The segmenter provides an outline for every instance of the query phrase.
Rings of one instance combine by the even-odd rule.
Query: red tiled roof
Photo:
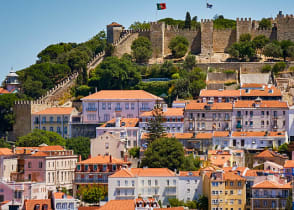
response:
[[[284,168],[294,168],[294,160],[286,160],[284,166]]]
[[[255,156],[255,157],[260,158],[269,158],[278,157],[286,159],[288,159],[287,157],[282,155],[270,150],[265,150],[263,151]]]
[[[261,102],[257,102],[253,100],[239,100],[234,103],[234,108],[258,108],[256,107],[265,108],[288,108],[288,106],[287,102],[281,101],[274,100],[276,101],[262,100]]]
[[[40,151],[64,151],[65,150],[64,147],[63,147],[59,145],[54,145],[52,146],[42,146],[38,147]]]
[[[213,134],[214,137],[228,137],[229,135],[229,131],[214,131]]]
[[[265,180],[252,186],[253,189],[289,189],[293,188],[291,187],[291,183],[283,184],[277,183],[279,182],[275,182],[272,180]]]
[[[168,133],[167,132],[166,137],[169,138],[184,139],[189,139],[193,138],[193,133]],[[141,139],[147,139],[148,137],[148,133],[143,133],[141,137]]]
[[[246,83],[244,84],[243,84],[241,88],[261,88],[267,84],[250,83]]]
[[[86,207],[88,206],[82,206],[84,207],[79,207],[78,210],[97,210],[101,208],[97,206],[90,206]]]
[[[235,172],[224,172],[223,175],[223,179],[226,180],[242,181],[245,181],[246,179],[242,177]]]
[[[98,155],[98,156],[87,159],[77,163],[80,164],[126,164],[130,162],[124,162],[124,161],[120,159],[114,158],[110,156],[109,155],[101,156],[103,155]],[[110,163],[110,157],[111,157],[111,161]]]
[[[137,118],[121,118],[120,122],[120,126],[123,127],[136,127],[139,121],[139,119]],[[114,118],[105,123],[101,126],[99,127],[107,127],[108,124],[114,124],[115,126],[116,119]]]
[[[264,89],[263,90],[259,89],[252,89],[247,92],[245,91],[247,90],[243,89],[241,91],[241,96],[257,96],[255,97],[262,96],[260,97],[265,96],[282,96],[281,91],[277,88],[273,86],[272,86],[269,88],[268,86],[264,86]]]
[[[212,139],[213,134],[211,133],[197,133],[196,135],[196,139]]]
[[[232,131],[232,136],[235,137],[256,137],[260,136],[258,137],[266,136],[277,137],[281,137],[285,136],[285,132],[273,132],[257,131],[252,131],[242,132],[234,131],[233,133]]]
[[[35,153],[30,156],[37,157],[44,157],[48,156],[48,154],[44,152],[40,151],[39,151]]]
[[[41,199],[39,200],[25,200],[24,203],[24,210],[35,210],[35,205],[40,205],[40,208],[41,210],[43,205],[48,205],[48,210],[52,210],[51,204],[51,200],[49,199]]]
[[[184,112],[184,109],[182,108],[167,108],[167,109],[164,113],[162,110],[162,116],[183,116]],[[153,115],[153,110],[151,111],[145,112],[140,115],[140,117],[152,117]]]
[[[123,26],[121,25],[116,22],[113,22],[110,24],[106,26]]]
[[[122,169],[119,171],[110,176],[110,177],[114,178],[125,177],[150,177],[148,176],[155,177],[168,177],[175,176],[174,172],[166,168],[132,168],[128,169]]]
[[[210,90],[202,89],[200,92],[200,97],[240,97],[240,90]]]
[[[74,108],[70,107],[55,107],[51,108],[48,108],[44,110],[37,112],[33,113],[33,115],[69,115],[73,112]]]
[[[7,90],[3,88],[0,88],[0,94],[8,94],[11,93]]]
[[[163,99],[154,95],[143,90],[102,90],[100,91],[85,97],[80,100],[94,99],[97,100],[101,99],[110,100],[117,100],[132,99],[136,100],[141,99],[149,99],[158,100],[162,101]]]
[[[0,148],[0,155],[13,155],[12,150],[8,148]]]
[[[99,208],[99,210],[135,210],[135,204],[134,200],[110,200],[112,201],[108,201],[106,204]]]
[[[57,199],[63,199],[64,197],[64,195],[66,195],[66,198],[70,199],[74,198],[73,197],[69,195],[64,194],[66,193],[60,192],[55,192],[54,194],[54,198]]]
[[[232,110],[233,106],[232,103],[215,103],[211,104],[205,103],[199,103],[196,101],[191,101],[190,103],[186,105],[186,110]]]
[[[179,171],[179,176],[200,176],[200,171]]]

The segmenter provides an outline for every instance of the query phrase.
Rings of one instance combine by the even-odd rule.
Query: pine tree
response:
[[[152,112],[152,118],[148,123],[148,129],[147,127],[148,135],[148,141],[151,142],[155,140],[166,136],[165,128],[162,123],[164,122],[162,109],[158,107],[159,108],[155,108]]]
[[[187,11],[185,20],[185,24],[184,28],[189,29],[191,29],[191,17],[189,11],[188,13]]]

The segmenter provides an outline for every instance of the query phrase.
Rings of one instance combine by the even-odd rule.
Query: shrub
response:
[[[282,71],[286,68],[286,63],[284,62],[279,62],[277,63],[273,66],[272,71],[275,75],[276,74]]]
[[[272,69],[271,65],[267,64],[263,66],[261,70],[262,73],[267,73],[271,71]]]
[[[185,37],[181,36],[177,36],[173,38],[169,44],[169,50],[170,48],[172,52],[172,56],[175,58],[179,58],[183,57],[186,53],[188,49],[189,43],[187,39]]]

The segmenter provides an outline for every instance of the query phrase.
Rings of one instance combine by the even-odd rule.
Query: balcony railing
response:
[[[271,199],[274,198],[286,198],[284,199],[288,198],[288,195],[252,195],[252,199],[257,198],[267,198]]]
[[[89,107],[87,108],[86,109],[87,112],[97,111],[97,108],[93,107]]]
[[[237,115],[236,118],[238,119],[242,118],[242,115]]]
[[[150,111],[152,110],[148,107],[142,107],[141,106],[140,111]]]
[[[120,107],[115,107],[115,111],[122,111],[122,108]]]
[[[108,182],[108,180],[100,179],[90,178],[88,179],[75,179],[74,182],[77,183],[102,183],[107,184]]]
[[[61,121],[41,121],[41,124],[61,124]],[[69,122],[67,121],[69,120],[65,121],[63,122],[65,123]]]

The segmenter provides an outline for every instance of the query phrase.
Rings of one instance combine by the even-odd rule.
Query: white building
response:
[[[10,176],[12,172],[16,172],[17,170],[17,158],[13,153],[11,149],[7,148],[0,148],[0,179],[4,180],[9,181],[11,180]]]
[[[57,193],[53,193],[52,202],[53,200],[53,209],[60,210],[58,209],[67,210],[77,210],[78,208],[78,200],[73,198],[74,197],[64,194],[66,193],[60,192],[55,192]]]
[[[110,176],[108,180],[108,196],[109,200],[124,200],[133,199],[137,197],[141,197],[145,199],[152,197],[159,201],[160,200],[164,206],[168,204],[168,199],[172,198],[176,198],[187,201],[195,199],[198,195],[202,194],[202,182],[200,176],[198,176],[198,172],[180,172],[180,174],[177,174],[166,168],[131,168],[129,169],[123,169]]]

